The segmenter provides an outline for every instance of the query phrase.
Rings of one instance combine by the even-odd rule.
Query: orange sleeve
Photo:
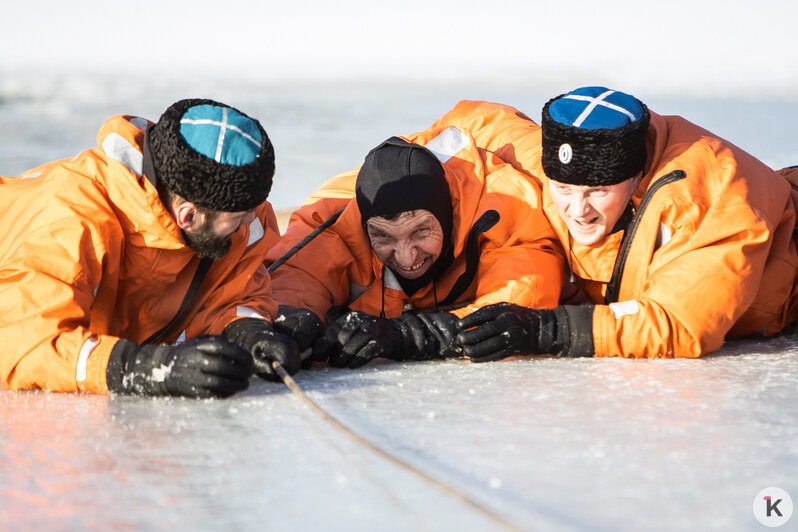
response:
[[[123,238],[121,230],[115,222],[111,208],[102,201],[102,193],[84,179],[67,182],[82,192],[68,197],[60,192],[43,194],[36,189],[36,204],[24,211],[16,210],[30,207],[31,197],[19,202],[21,196],[8,189],[3,192],[12,204],[0,206],[13,214],[3,219],[5,235],[0,244],[0,376],[8,389],[38,388],[64,392],[106,392],[105,371],[110,353],[118,338],[92,333],[89,329],[92,309],[104,266],[119,260]],[[36,182],[22,180],[16,183],[5,183],[3,187],[36,186]]]
[[[565,265],[563,252],[554,232],[541,207],[541,192],[537,186],[509,165],[505,164],[490,173],[488,192],[480,206],[482,210],[495,209],[500,215],[500,221],[484,235],[477,279],[476,298],[472,304],[456,311],[458,315],[463,316],[483,306],[499,302],[508,302],[534,308],[554,308],[559,299]]]

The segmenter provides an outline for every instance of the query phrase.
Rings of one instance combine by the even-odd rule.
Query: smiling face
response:
[[[566,224],[572,237],[575,241],[585,245],[594,245],[611,233],[616,224],[623,214],[642,175],[637,175],[618,184],[598,187],[573,185],[550,180],[549,187],[553,202],[559,214]]]
[[[443,233],[441,225],[435,216],[428,210],[405,211],[393,219],[375,216],[367,221],[366,227],[371,246],[378,259],[396,273],[407,279],[416,279],[424,275],[441,255],[443,243]]]

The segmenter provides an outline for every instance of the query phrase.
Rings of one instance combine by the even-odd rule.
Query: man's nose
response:
[[[395,260],[401,265],[407,267],[412,266],[415,262],[418,254],[415,246],[408,241],[401,241],[397,243],[394,254]]]
[[[574,217],[579,217],[583,216],[587,214],[591,211],[591,207],[588,200],[586,196],[579,195],[575,195],[571,200],[569,205],[570,215]]]

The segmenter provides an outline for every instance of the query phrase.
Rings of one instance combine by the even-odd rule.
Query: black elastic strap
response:
[[[382,268],[381,281],[381,306],[380,317],[385,319],[385,309],[384,311],[385,303],[385,276],[387,267],[384,264]]]
[[[154,333],[143,342],[145,344],[156,343],[183,317],[190,307],[193,300],[214,259],[206,258],[202,258],[199,263],[188,289],[178,310],[174,317],[162,328]]]
[[[595,305],[567,305],[558,307],[553,311],[556,318],[558,352],[552,354],[556,356],[571,357],[595,357],[595,351],[593,329],[593,317]]]
[[[157,177],[152,160],[152,156],[149,144],[149,134],[154,125],[154,124],[148,127],[145,133],[142,149],[142,173],[153,185],[157,187]]]
[[[345,208],[345,206],[332,215],[304,238],[271,264],[267,269],[270,274],[305,246],[328,227],[335,223]]]
[[[472,283],[477,273],[480,260],[480,251],[478,237],[483,233],[492,228],[500,219],[499,213],[495,210],[491,209],[482,214],[472,227],[468,235],[465,248],[466,262],[466,268],[463,274],[461,274],[446,297],[440,304],[441,307],[451,305]]]

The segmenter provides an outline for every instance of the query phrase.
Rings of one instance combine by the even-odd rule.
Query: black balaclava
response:
[[[403,140],[397,137],[392,137],[369,152],[358,174],[356,184],[356,199],[361,215],[364,232],[368,220],[374,216],[389,217],[403,212],[423,209],[429,211],[436,217],[442,228],[443,236],[441,255],[426,273],[418,279],[406,279],[398,271],[394,273],[403,290],[410,295],[440,277],[451,264],[453,260],[452,237],[453,213],[451,195],[443,166],[427,148]]]

